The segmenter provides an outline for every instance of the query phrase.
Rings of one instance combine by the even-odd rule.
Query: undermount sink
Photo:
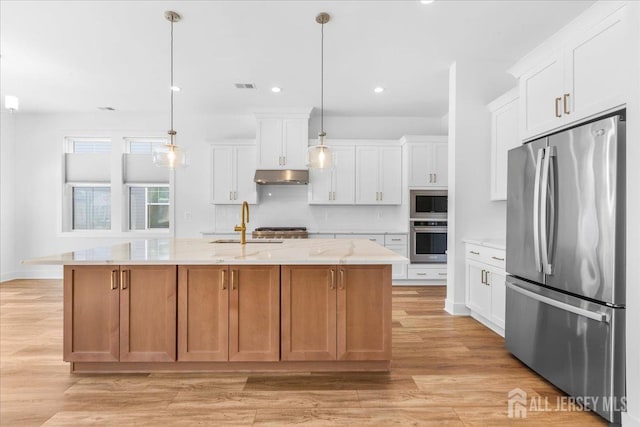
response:
[[[280,243],[284,242],[282,240],[266,239],[250,239],[246,241],[246,244],[263,243]],[[235,243],[240,244],[240,239],[220,239],[212,241],[209,243]]]

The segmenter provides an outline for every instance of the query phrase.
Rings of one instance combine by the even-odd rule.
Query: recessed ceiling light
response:
[[[279,87],[275,86],[271,88],[271,91],[275,93],[280,93],[282,89]]]
[[[178,92],[182,89],[181,88],[177,86],[171,86],[170,89],[171,91]]]
[[[375,87],[374,90],[375,93],[380,93],[384,92],[385,89],[383,87],[377,86],[379,87]]]
[[[436,0],[420,0],[420,3],[423,4],[430,4],[434,2]]]

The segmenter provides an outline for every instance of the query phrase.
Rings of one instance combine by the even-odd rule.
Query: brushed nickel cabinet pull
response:
[[[125,270],[121,270],[120,277],[121,284],[121,288],[122,290],[126,290],[127,289],[126,276],[127,271]]]
[[[483,270],[485,269],[481,270],[481,282],[482,284],[486,284],[485,277],[485,270]]]
[[[417,276],[425,276],[428,274],[424,273],[416,273]]]
[[[383,192],[380,192],[380,199],[382,202],[383,198]]]
[[[237,193],[238,192],[234,191],[234,200],[237,200]]]
[[[562,99],[561,97],[557,97],[556,99],[555,97],[555,116],[558,118],[562,117],[559,109],[559,103]]]
[[[333,199],[335,202],[336,198],[336,193],[334,190],[333,195]]]
[[[441,276],[446,276],[447,274],[448,273],[444,273],[441,272],[437,274]]]
[[[286,165],[286,156],[283,156],[282,159],[283,159],[283,163],[281,164]]]
[[[434,183],[437,183],[437,173],[435,173],[433,174],[434,178]]]
[[[563,101],[564,113],[568,115],[570,113],[568,105],[568,99],[570,95],[569,93],[565,93],[563,96]]]
[[[490,272],[489,271],[485,271],[485,284],[488,286],[490,286],[489,277]]]
[[[503,258],[492,256],[491,258],[495,260],[502,261],[506,260]]]
[[[335,281],[335,270],[333,269],[331,269],[331,275],[330,284],[329,288],[331,289],[335,289],[335,285],[334,287]]]
[[[475,255],[479,255],[480,253],[476,251],[470,251],[468,252]]]
[[[221,289],[224,290],[226,289],[226,269],[223,269],[221,272]]]
[[[118,289],[117,278],[117,276],[118,270],[112,270],[111,275],[111,289],[114,290]]]
[[[232,195],[232,191],[230,191],[229,194],[229,200],[233,200]]]

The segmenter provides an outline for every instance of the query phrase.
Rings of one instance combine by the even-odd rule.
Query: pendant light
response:
[[[153,151],[153,161],[156,166],[172,169],[183,167],[187,165],[187,159],[186,152],[175,143],[177,133],[174,129],[173,123],[174,103],[174,92],[178,90],[174,83],[174,73],[173,69],[174,65],[174,46],[173,29],[174,23],[181,21],[181,15],[173,11],[166,11],[164,15],[167,20],[171,22],[171,52],[170,56],[171,60],[170,75],[170,91],[171,101],[170,106],[171,128],[168,132],[169,136],[169,142],[163,146]]]
[[[317,15],[315,19],[317,23],[321,24],[321,109],[321,117],[319,137],[319,144],[315,146],[310,147],[308,152],[309,162],[309,167],[312,168],[322,169],[331,167],[332,161],[332,156],[330,150],[325,144],[326,134],[324,130],[324,24],[330,21],[330,15],[324,12]]]

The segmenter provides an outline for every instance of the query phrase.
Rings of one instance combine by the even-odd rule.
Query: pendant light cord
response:
[[[323,89],[324,83],[324,22],[321,25],[321,133],[324,134],[324,87]]]
[[[171,123],[171,130],[172,132],[174,127],[173,124],[174,98],[174,38],[173,34],[174,26],[174,20],[172,17],[171,22],[171,40],[170,59],[171,63],[170,68],[170,77],[171,83],[170,81],[171,103],[170,101],[171,107],[170,121]],[[173,144],[173,138],[169,141]]]

